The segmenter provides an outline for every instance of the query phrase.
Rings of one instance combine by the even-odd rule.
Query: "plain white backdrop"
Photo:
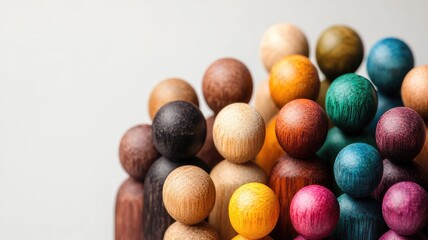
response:
[[[96,0],[0,0],[0,239],[17,240],[59,239],[63,240],[90,239],[113,239],[114,205],[116,192],[119,186],[127,177],[118,160],[118,143],[123,133],[134,124],[149,122],[147,104],[150,91],[159,80],[174,76],[188,80],[197,90],[204,114],[210,114],[201,94],[201,80],[206,67],[217,58],[229,56],[242,60],[250,68],[256,85],[267,76],[259,59],[259,42],[262,34],[271,25],[278,22],[290,22],[300,27],[306,34],[310,42],[312,59],[317,38],[323,30],[333,24],[347,24],[357,30],[365,43],[366,52],[379,39],[388,36],[396,36],[405,40],[413,50],[417,65],[428,64],[428,1],[418,1],[346,1],[342,0],[328,1],[266,1],[232,0],[210,1]],[[358,71],[367,76],[364,64]]]

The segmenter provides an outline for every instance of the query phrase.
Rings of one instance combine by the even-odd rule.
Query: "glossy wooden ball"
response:
[[[332,83],[327,91],[326,98],[326,112],[333,124],[346,132],[353,133],[361,132],[373,118],[375,116],[377,108],[377,93],[373,86],[368,79],[353,73],[349,73],[339,77]]]
[[[278,159],[285,153],[281,146],[278,142],[275,131],[275,127],[277,116],[276,114],[270,121],[267,125],[266,130],[266,134],[264,143],[262,148],[258,154],[257,154],[255,162],[263,169],[268,176],[269,176],[272,168],[275,164]]]
[[[382,211],[386,224],[397,233],[401,235],[413,235],[423,229],[427,222],[428,214],[428,192],[419,185],[413,182],[400,182],[393,185],[385,194],[382,204]]]
[[[293,226],[299,234],[308,239],[323,239],[330,235],[338,223],[339,217],[339,205],[335,196],[329,189],[319,185],[310,185],[299,190],[293,198],[290,205],[290,219]]]
[[[158,83],[152,91],[149,98],[149,104],[148,102],[150,118],[153,119],[157,112],[161,107],[167,103],[179,100],[186,101],[194,104],[199,107],[199,103],[197,95],[195,91],[191,85],[185,81],[181,79],[177,78],[169,78]]]
[[[269,79],[266,79],[259,84],[256,89],[254,101],[254,106],[259,112],[262,116],[266,124],[271,120],[274,115],[278,113],[279,110],[273,101],[270,93],[269,84]]]
[[[413,109],[421,115],[424,120],[428,123],[428,97],[427,99],[428,93],[428,65],[423,65],[414,68],[406,75],[403,81],[401,89],[401,94],[403,102],[405,106]]]
[[[233,194],[229,203],[229,215],[232,226],[242,236],[252,239],[256,239],[261,238],[269,234],[275,226],[277,222],[279,214],[279,202],[274,192],[270,188],[263,184],[259,183],[247,183],[238,188]]]
[[[213,128],[215,117],[215,115],[214,115],[207,118],[206,119],[207,133],[205,142],[203,146],[196,156],[206,163],[210,168],[211,169],[218,163],[224,159],[220,154],[214,144],[213,137]]]
[[[279,143],[285,151],[291,156],[298,158],[306,158],[314,155],[324,143],[328,130],[328,120],[326,115],[320,106],[314,101],[306,99],[297,99],[286,104],[280,111],[278,115],[275,127],[276,135]]]
[[[223,58],[212,63],[207,69],[203,78],[202,88],[204,97],[209,107],[216,113],[217,113],[223,108],[231,103],[240,102],[248,103],[252,95],[253,87],[253,81],[249,70],[241,61],[231,58]]]
[[[186,225],[179,222],[176,222],[169,226],[169,227],[166,231],[163,239],[166,240],[220,240],[219,236],[215,229],[206,222],[204,221],[194,225]]]
[[[316,68],[307,57],[300,55],[290,55],[277,62],[272,68],[270,74],[269,87],[272,98],[278,108],[282,108],[287,103],[295,99],[304,98],[316,100],[319,92],[320,82]]]
[[[244,103],[235,103],[227,106],[219,112],[215,120],[213,128],[213,139],[216,147],[220,154],[228,160],[235,163],[244,163],[248,161],[253,160],[262,147],[264,142],[265,134],[265,126],[263,118],[254,107]]]
[[[364,54],[364,49],[362,41],[357,33],[352,28],[345,26],[337,25],[324,30],[318,40],[316,48],[316,57],[318,65],[328,79],[335,80],[337,77],[346,73],[351,73],[356,71],[362,62]]]
[[[260,54],[262,62],[269,73],[273,65],[284,57],[294,54],[298,54],[303,55],[307,57],[309,56],[309,45],[306,37],[304,33],[297,27],[291,24],[287,23],[278,23],[269,27],[262,37],[260,45]]]
[[[377,110],[375,116],[371,121],[366,128],[366,130],[372,134],[374,136],[375,136],[377,124],[382,115],[389,110],[393,108],[398,107],[404,106],[400,96],[389,96],[385,95],[381,92],[377,92],[378,101],[378,105]]]
[[[161,156],[156,149],[153,143],[152,130],[151,126],[146,124],[141,124],[143,125],[138,125],[131,128],[124,134],[121,140],[119,148],[119,155],[120,161],[122,166],[129,175],[134,178],[140,181],[144,181],[145,176],[148,169],[153,162]]]
[[[379,240],[426,240],[427,238],[421,233],[416,234],[411,236],[403,236],[398,234],[392,230],[389,230],[389,231],[383,234]]]
[[[382,216],[381,204],[377,201],[371,198],[353,198],[347,194],[343,194],[338,199],[340,210],[339,222],[333,234],[333,239],[359,240],[363,239],[368,240],[377,240],[386,230],[386,226]]]
[[[370,78],[377,87],[379,91],[388,95],[397,96],[400,92],[402,82],[405,76],[414,66],[414,60],[412,52],[409,46],[403,41],[397,38],[384,38],[375,43],[375,44],[370,50],[367,60],[367,71]]]
[[[162,107],[155,116],[152,126],[153,130],[153,141],[156,148],[161,154],[173,160],[180,159],[185,159],[196,155],[203,145],[206,137],[206,122],[204,117],[200,110],[194,105],[190,103],[182,101],[175,101],[167,104]]]
[[[411,109],[406,107],[398,107],[390,110],[383,114],[377,125],[376,132],[376,141],[379,150],[383,157],[395,162],[399,162],[403,163],[411,161],[419,154],[425,142],[426,135],[424,122],[418,113]]]
[[[388,189],[393,185],[399,182],[404,181],[409,181],[417,183],[422,186],[428,186],[427,178],[426,174],[422,168],[416,163],[412,162],[405,164],[396,164],[387,159],[383,159],[383,174],[382,179],[380,183],[371,195],[378,201],[382,201],[385,194]]]
[[[336,182],[342,191],[350,196],[360,198],[369,196],[376,188],[381,181],[383,170],[383,165],[380,153],[373,147],[364,143],[353,143],[342,149],[337,156],[334,165],[334,174]]]

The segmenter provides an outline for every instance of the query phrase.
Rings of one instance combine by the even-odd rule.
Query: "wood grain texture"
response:
[[[428,136],[428,126],[426,126],[426,137],[424,145],[421,151],[417,157],[415,159],[416,162],[424,169],[427,174],[428,172]]]
[[[383,157],[388,159],[391,161],[399,163],[404,163],[412,161],[421,151],[425,142],[426,136],[425,125],[423,120],[418,113],[411,109],[406,107],[396,107],[386,112],[379,120],[376,130],[376,142],[379,150]]]
[[[220,240],[219,234],[215,230],[212,226],[207,223],[208,222],[203,221],[203,222],[191,226],[182,224],[183,223],[176,222],[169,226],[169,227],[166,231],[163,239],[166,240]]]
[[[230,240],[252,240],[254,239],[249,239],[240,235],[236,235],[235,237]],[[268,236],[258,239],[255,240],[273,240],[271,237]]]
[[[199,158],[208,165],[211,169],[217,164],[224,159],[218,151],[214,144],[213,135],[213,127],[215,119],[215,115],[214,115],[207,118],[206,119],[207,132],[205,142],[203,146],[196,156],[197,157]]]
[[[198,97],[195,91],[191,85],[184,80],[177,78],[169,78],[160,82],[155,86],[151,92],[148,103],[148,106],[150,117],[153,120],[158,110],[164,105],[170,102],[179,100],[186,101],[192,103],[197,106],[199,106],[199,102]]]
[[[378,239],[381,240],[427,240],[428,238],[427,238],[421,233],[416,234],[411,236],[403,236],[398,234],[392,230],[389,230]]]
[[[319,159],[315,157],[303,160],[294,158],[286,154],[285,153],[278,161],[272,170],[269,181],[269,185],[278,197],[280,205],[280,216],[277,224],[274,230],[270,235],[273,239],[282,239],[287,240],[292,238],[297,235],[291,224],[290,215],[290,204],[295,194],[301,189],[306,186],[314,184],[318,184],[323,186],[330,187],[331,185],[329,172],[327,166]]]
[[[234,229],[242,236],[252,239],[258,239],[267,236],[274,228],[277,222],[279,214],[279,202],[274,192],[269,187],[264,184],[258,183],[247,183],[238,188],[233,194],[230,199],[229,206],[229,215],[230,221]]]
[[[188,225],[193,225],[202,221],[207,218],[213,207],[216,199],[215,195],[216,193],[213,181],[212,180],[207,172],[200,168],[195,166],[181,166],[172,171],[165,180],[162,193],[164,205],[168,213],[178,222]]]
[[[278,108],[282,108],[287,103],[295,99],[304,98],[316,100],[318,96],[320,86],[320,82],[316,68],[307,57],[300,55],[291,55],[282,59],[275,64],[270,72],[269,87],[272,99]]]
[[[281,146],[278,142],[275,131],[275,126],[277,115],[275,115],[270,121],[267,125],[266,130],[266,134],[264,143],[262,148],[256,157],[255,161],[265,172],[267,176],[270,176],[271,170],[274,165],[279,158],[285,153]]]
[[[153,132],[153,142],[156,148],[162,155],[174,160],[190,158],[196,155],[203,145],[206,138],[206,122],[204,117],[200,110],[192,103],[181,101],[175,101],[166,104],[159,110],[154,119],[152,124]]]
[[[143,217],[144,227],[144,235],[145,239],[156,240],[162,240],[164,233],[170,224],[171,225],[174,221],[173,219],[166,210],[162,200],[162,192],[164,183],[168,175],[175,169],[184,165],[194,165],[200,167],[208,172],[208,167],[197,158],[187,159],[180,161],[172,161],[167,158],[162,156],[152,164],[147,173],[144,183],[145,190],[144,193],[144,213]]]
[[[304,33],[297,27],[291,24],[287,23],[277,23],[277,24],[270,26],[263,35],[261,40],[260,47],[260,54],[261,60],[268,73],[274,64],[283,58],[289,55],[295,54],[299,54],[308,57],[309,55],[309,45],[306,37]]]
[[[145,124],[141,124],[133,127],[128,130],[123,136],[120,142],[119,149],[119,158],[122,166],[127,173],[132,177],[140,181],[144,181],[145,176],[148,169],[153,162],[158,159],[160,155],[156,149],[153,143],[152,133],[152,129],[150,125]]]
[[[428,98],[425,96],[428,96],[428,65],[423,65],[414,68],[406,75],[403,81],[401,88],[401,94],[404,105],[405,106],[413,109],[420,114],[427,124],[428,122]]]
[[[280,111],[277,118],[275,128],[275,132],[279,143],[285,151],[291,156],[298,158],[307,158],[313,156],[323,144],[326,138],[328,131],[328,120],[326,115],[319,104],[309,99],[296,99],[286,104]]]
[[[245,103],[233,103],[221,110],[216,117],[213,128],[213,138],[215,146],[221,155],[228,160],[235,163],[244,163],[254,159],[262,147],[265,139],[265,125],[262,117],[255,108]]]
[[[223,58],[214,62],[209,66],[204,75],[202,85],[202,89],[205,100],[209,107],[213,110],[216,115],[222,108],[232,103],[239,102],[248,103],[251,98],[253,89],[253,82],[251,74],[247,67],[239,60],[231,58]]]
[[[328,79],[334,80],[339,76],[346,73],[351,73],[356,71],[362,62],[364,54],[364,49],[362,41],[357,33],[351,27],[340,25],[332,26],[323,31],[317,42],[316,49],[316,57],[318,65]]]
[[[382,216],[381,204],[372,198],[353,198],[346,194],[342,194],[338,199],[340,210],[340,215],[339,222],[332,236],[332,239],[337,240],[359,240],[363,239],[368,240],[377,240],[387,229]]]
[[[267,177],[263,170],[258,165],[251,161],[244,164],[237,164],[224,160],[214,167],[211,172],[210,175],[214,183],[216,190],[216,199],[214,207],[209,216],[209,223],[219,232],[221,239],[230,239],[237,235],[230,222],[228,212],[229,202],[232,195],[235,191],[237,189],[244,184],[251,182],[257,182],[265,184],[267,183]]]
[[[428,185],[428,176],[424,170],[417,163],[411,162],[404,164],[396,164],[387,159],[383,159],[383,173],[382,180],[372,194],[375,199],[381,202],[387,190],[393,185],[399,182],[404,181],[409,181],[417,183],[422,186],[426,188]]]
[[[305,187],[298,191],[293,198],[290,205],[290,217],[292,225],[301,236],[308,239],[323,239],[330,235],[333,231],[338,223],[340,210],[339,209],[339,205],[335,196],[329,189],[319,185],[311,185],[306,187]]]
[[[336,182],[342,191],[351,197],[360,198],[366,197],[371,195],[381,181],[383,172],[383,165],[380,153],[373,147],[364,143],[353,143],[342,149],[337,156],[334,165],[334,174]]]
[[[254,106],[257,110],[262,116],[266,124],[271,120],[274,115],[278,113],[279,110],[273,101],[270,93],[269,84],[269,78],[263,81],[257,86],[255,94],[254,102]]]
[[[353,73],[349,73],[339,77],[332,83],[327,91],[326,98],[326,111],[328,116],[335,126],[340,127],[344,132],[355,133],[362,132],[363,130],[376,114],[377,108],[377,94],[375,89],[368,79]]]
[[[377,93],[378,101],[378,105],[377,110],[375,116],[371,121],[366,128],[366,131],[370,132],[374,137],[375,135],[377,124],[382,115],[389,110],[393,108],[398,107],[404,106],[400,96],[395,96],[393,97],[385,95],[378,91]]]
[[[143,183],[139,182],[132,178],[129,178],[123,182],[119,189],[116,197],[115,216],[115,240],[144,240],[143,227],[143,218],[144,214],[143,203],[144,190]]]
[[[417,233],[422,230],[427,223],[428,215],[428,192],[419,185],[413,182],[407,182],[405,181],[394,184],[385,194],[382,204],[382,213],[386,223],[392,230],[401,235],[412,235]]]

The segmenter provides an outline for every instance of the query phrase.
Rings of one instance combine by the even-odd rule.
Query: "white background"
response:
[[[343,23],[351,26],[359,32],[365,44],[366,52],[378,39],[388,36],[398,36],[405,40],[413,50],[417,65],[428,64],[428,1],[346,1],[342,0],[328,1],[260,1],[238,0],[207,1],[101,0],[0,0],[0,239],[16,240],[29,239],[113,239],[114,205],[116,191],[126,176],[118,161],[118,143],[123,133],[132,125],[149,122],[147,103],[150,91],[157,82],[167,77],[178,76],[191,82],[199,94],[202,109],[206,115],[210,114],[201,94],[201,78],[207,66],[218,58],[230,56],[240,59],[250,68],[256,85],[267,76],[259,60],[259,43],[261,35],[271,25],[278,22],[291,22],[300,27],[307,35],[310,42],[312,59],[317,38],[323,30],[333,24]],[[367,76],[363,65],[358,72]]]

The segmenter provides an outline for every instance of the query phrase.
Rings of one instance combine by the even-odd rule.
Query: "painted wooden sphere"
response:
[[[193,225],[186,225],[179,222],[176,222],[169,226],[169,228],[167,229],[163,238],[165,240],[220,240],[219,234],[217,233],[215,229],[206,222],[202,221],[203,222]]]
[[[279,143],[285,151],[290,155],[297,158],[306,158],[314,155],[324,143],[328,130],[328,119],[321,106],[312,100],[306,99],[297,99],[286,104],[280,111],[277,118],[275,128],[276,135]]]
[[[162,192],[164,205],[169,214],[178,222],[188,225],[192,225],[203,221],[209,214],[213,208],[215,202],[216,194],[214,183],[207,172],[196,166],[182,166],[172,171],[168,176],[165,181]]]
[[[375,89],[368,79],[353,73],[349,73],[338,77],[330,86],[327,91],[326,98],[326,111],[333,124],[346,132],[353,133],[361,132],[373,118],[375,116],[377,108],[377,94]]]
[[[382,211],[385,221],[390,228],[400,235],[413,235],[423,229],[427,222],[428,214],[428,192],[419,185],[413,182],[400,182],[393,185],[386,193],[383,199],[382,206]]]
[[[272,68],[270,74],[269,87],[272,98],[278,108],[282,108],[287,103],[295,99],[304,98],[316,100],[319,92],[320,84],[318,73],[316,68],[307,57],[300,55],[290,55],[277,62]]]
[[[389,110],[393,108],[398,107],[404,106],[400,96],[389,96],[385,95],[381,92],[377,92],[378,101],[378,105],[377,110],[375,116],[365,129],[372,134],[374,136],[375,136],[377,124],[382,115]]]
[[[298,54],[303,55],[307,57],[309,56],[309,45],[306,37],[304,33],[297,27],[291,24],[287,23],[278,23],[269,27],[262,37],[260,45],[260,56],[265,69],[269,72],[274,64],[280,60],[284,57],[294,54]]]
[[[337,156],[334,165],[334,173],[335,179],[338,185],[343,192],[351,196],[360,198],[369,196],[376,188],[381,181],[383,170],[383,165],[381,155],[373,146],[363,143],[353,143],[342,149]]]
[[[266,185],[259,183],[247,183],[238,188],[233,194],[229,203],[229,215],[232,226],[239,234],[250,239],[256,239],[264,237],[272,231],[277,222],[279,214],[279,204],[278,199],[273,191]]]
[[[214,62],[209,66],[204,75],[202,85],[202,89],[205,100],[209,107],[213,110],[216,115],[222,108],[232,103],[239,102],[248,103],[251,98],[253,89],[253,80],[250,72],[244,63],[236,59],[230,58],[223,58]]]
[[[160,155],[153,144],[152,131],[151,125],[143,124],[142,125],[138,125],[131,128],[124,134],[121,140],[119,148],[119,155],[120,161],[122,166],[129,175],[134,178],[143,182],[148,169],[153,162],[160,157]]]
[[[325,238],[331,234],[338,223],[339,217],[339,205],[335,196],[329,189],[319,185],[310,185],[299,190],[293,198],[290,205],[290,216],[293,226],[299,234],[308,239],[321,239]]]
[[[335,80],[337,77],[346,73],[351,73],[356,71],[362,62],[364,54],[364,49],[362,41],[357,33],[350,27],[341,25],[337,25],[324,30],[318,40],[316,48],[316,57],[318,65],[328,79]]]
[[[185,159],[196,155],[203,145],[206,137],[206,122],[204,117],[200,110],[195,105],[188,102],[180,101],[174,101],[163,106],[157,113],[152,123],[153,133],[153,141],[156,148],[161,154],[173,160],[180,159]]]
[[[392,96],[399,95],[402,82],[405,76],[414,66],[414,60],[412,52],[409,46],[403,41],[397,38],[384,38],[375,43],[375,44],[370,50],[367,60],[367,71],[370,78],[377,87],[379,91]]]
[[[148,106],[149,106],[149,110],[150,118],[153,119],[157,112],[161,107],[167,103],[179,100],[190,102],[198,106],[199,106],[198,96],[192,86],[184,80],[177,78],[170,78],[164,80],[157,84],[150,94]]]
[[[412,161],[421,151],[425,142],[426,135],[424,122],[418,113],[411,109],[406,107],[396,107],[383,114],[378,123],[376,130],[376,142],[379,150],[383,157],[395,162],[402,163]]]
[[[389,230],[380,237],[379,240],[427,240],[427,238],[421,233],[416,234],[411,236],[403,236],[398,234],[392,230]]]
[[[413,68],[406,76],[403,81],[401,89],[401,94],[404,105],[405,106],[413,109],[421,115],[425,122],[428,122],[428,65],[424,65]]]
[[[245,103],[233,103],[221,110],[216,117],[213,128],[213,139],[216,147],[220,154],[228,160],[235,163],[244,163],[254,159],[262,147],[265,139],[265,126],[263,118],[255,108]]]

